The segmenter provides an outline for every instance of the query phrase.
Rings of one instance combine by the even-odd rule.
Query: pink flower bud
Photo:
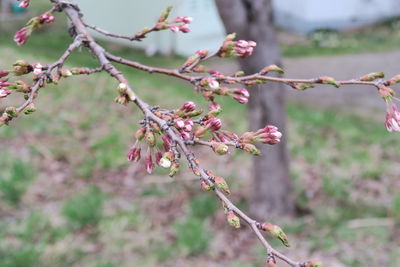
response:
[[[177,129],[181,129],[185,127],[185,122],[183,120],[179,119],[175,121],[175,126]]]
[[[185,140],[190,140],[191,136],[188,132],[182,131],[180,131],[180,133],[181,137]]]
[[[185,125],[183,129],[183,130],[187,132],[191,132],[193,128],[193,124],[194,125],[192,120],[187,120],[186,122],[185,120]]]
[[[26,27],[24,27],[17,31],[14,36],[14,41],[18,44],[16,45],[21,46],[25,44],[29,38],[30,34],[30,30],[29,32]]]
[[[241,104],[247,104],[248,102],[248,98],[247,98],[243,96],[239,96],[235,95],[236,96],[231,97]]]
[[[154,164],[151,156],[150,150],[148,150],[145,161],[146,171],[147,171],[149,175],[150,174],[152,173],[154,168]]]
[[[161,137],[163,141],[163,146],[165,151],[169,151],[172,144],[172,141],[170,137],[166,135],[161,135]]]
[[[209,106],[210,111],[220,111],[221,109],[221,108],[220,104],[219,104],[215,102],[211,102]]]
[[[208,54],[208,50],[204,49],[196,51],[196,54],[200,56],[200,58],[205,58]]]
[[[250,96],[250,95],[247,89],[245,88],[237,88],[235,89],[234,89],[233,93],[239,95],[244,96],[242,97],[249,98]]]
[[[10,90],[0,89],[0,98],[4,98],[6,97],[12,93],[12,90]]]
[[[0,70],[0,78],[2,78],[8,75],[9,73],[9,71],[5,70]]]
[[[170,25],[168,26],[173,33],[175,33],[179,32],[180,28],[178,26],[174,25]]]
[[[40,18],[41,22],[44,23],[50,23],[54,21],[55,19],[55,17],[50,13],[45,13],[41,15]]]
[[[216,118],[212,118],[208,120],[207,120],[205,124],[207,128],[214,132],[220,130],[222,126],[222,123],[220,119]]]
[[[191,31],[189,27],[189,24],[184,24],[180,26],[179,25],[179,30],[183,33],[189,33]]]
[[[211,89],[215,89],[214,90],[219,88],[220,86],[218,82],[219,81],[217,81],[213,79],[209,79],[209,81],[208,85]]]
[[[29,6],[30,2],[30,0],[23,0],[21,3],[20,1],[19,8],[25,8]]]
[[[136,162],[140,160],[141,156],[141,148],[137,148],[136,146],[133,146],[129,151],[127,155],[128,161],[131,161]]]
[[[39,63],[38,63],[34,65],[34,69],[33,71],[34,75],[38,75],[42,73],[42,70],[43,66]]]
[[[216,70],[209,70],[208,73],[212,75],[218,76],[223,75],[222,73]]]
[[[196,105],[191,101],[187,101],[178,109],[186,112],[191,112],[195,110],[196,109]]]

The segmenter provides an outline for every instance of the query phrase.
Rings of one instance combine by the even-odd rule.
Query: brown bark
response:
[[[284,135],[280,144],[272,146],[261,146],[262,156],[254,158],[253,178],[251,200],[251,211],[258,216],[266,218],[276,217],[284,215],[292,215],[294,211],[294,203],[292,195],[292,183],[289,173],[289,164],[286,137],[286,122],[284,102],[284,88],[282,84],[274,83],[255,86],[249,90],[251,95],[249,103],[248,114],[250,129],[255,130],[263,127],[267,124],[276,125]],[[275,30],[272,23],[273,17],[271,0],[216,0],[220,15],[228,33],[236,32],[238,39],[251,40],[257,42],[257,46],[252,56],[240,61],[241,69],[247,73],[254,73],[259,71],[264,67],[272,64],[281,65],[281,58]]]

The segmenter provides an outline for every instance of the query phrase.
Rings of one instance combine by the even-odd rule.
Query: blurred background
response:
[[[125,108],[114,103],[116,83],[103,73],[84,77],[73,77],[42,90],[37,102],[38,111],[29,117],[22,116],[0,131],[0,266],[14,267],[37,266],[91,266],[95,267],[140,266],[260,266],[266,253],[246,225],[237,231],[229,227],[219,203],[213,194],[202,193],[196,177],[182,167],[181,173],[174,179],[169,178],[166,171],[157,168],[154,175],[147,175],[142,162],[132,164],[127,162],[126,153],[133,142],[133,135],[141,115],[134,107]],[[372,87],[318,87],[304,92],[297,92],[288,88],[286,109],[290,175],[295,219],[279,216],[272,221],[282,226],[290,238],[293,248],[287,249],[271,239],[272,244],[295,259],[320,259],[328,266],[400,266],[400,178],[399,134],[387,132],[384,127],[385,105]],[[341,79],[356,78],[373,71],[383,71],[390,77],[400,72],[400,2],[393,0],[349,0],[345,1],[286,0],[272,2],[279,45],[287,78],[310,78],[326,75]],[[190,34],[173,34],[168,31],[152,34],[142,43],[127,44],[99,38],[100,43],[113,53],[150,65],[173,68],[182,64],[186,57],[202,47],[214,52],[224,38],[225,30],[213,0],[149,1],[100,1],[78,0],[87,21],[112,32],[130,34],[152,24],[169,2],[175,6],[172,16],[185,15],[194,17]],[[2,0],[0,7],[0,69],[8,69],[18,59],[47,64],[55,61],[70,43],[65,16],[57,14],[56,22],[34,33],[25,46],[17,47],[13,41],[13,35],[30,17],[44,13],[50,8],[47,0],[33,0],[28,11],[19,9],[16,1]],[[226,178],[232,187],[232,200],[246,211],[252,206],[252,158],[239,151],[223,157],[212,155],[209,149],[198,149],[199,158],[205,167]],[[121,67],[140,96],[150,103],[174,109],[186,100],[193,100],[205,109],[207,104],[184,83],[175,79]],[[246,118],[246,107],[230,99],[220,99],[225,128],[241,133],[249,127]],[[69,59],[66,67],[98,67],[97,63],[83,48]],[[240,68],[235,60],[211,61],[209,66],[230,74]],[[0,110],[23,99],[11,97],[0,100]]]

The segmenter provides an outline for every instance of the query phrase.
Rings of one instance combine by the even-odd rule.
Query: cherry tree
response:
[[[169,30],[175,33],[189,33],[190,29],[191,17],[181,16],[173,19],[169,19],[170,7],[166,9],[152,27],[143,29],[137,33],[130,36],[111,33],[85,22],[84,17],[77,5],[61,0],[49,0],[52,6],[49,11],[28,21],[26,25],[16,33],[14,39],[17,45],[24,45],[36,30],[54,21],[56,13],[65,13],[70,22],[71,43],[57,61],[48,64],[30,63],[24,60],[17,60],[10,69],[0,71],[0,98],[5,98],[11,94],[19,94],[23,99],[22,104],[6,108],[0,118],[0,126],[8,125],[11,121],[22,115],[28,115],[36,111],[35,101],[48,84],[56,84],[76,75],[91,75],[97,73],[108,75],[115,80],[116,102],[122,105],[134,105],[143,113],[143,119],[139,121],[135,135],[136,140],[128,150],[127,159],[133,162],[141,161],[142,155],[145,168],[149,174],[157,167],[169,169],[169,176],[173,177],[179,172],[182,161],[187,161],[189,167],[198,178],[201,190],[213,192],[221,202],[228,224],[239,229],[244,222],[253,231],[265,249],[266,261],[267,266],[275,266],[278,259],[291,266],[302,267],[320,266],[320,263],[306,260],[301,261],[295,260],[283,254],[271,246],[263,232],[267,233],[269,237],[279,239],[285,246],[289,246],[288,238],[280,227],[271,222],[252,218],[234,204],[229,198],[230,190],[226,179],[215,173],[202,167],[192,149],[195,146],[205,146],[218,155],[226,155],[230,149],[238,149],[255,156],[260,155],[259,145],[279,145],[283,134],[275,125],[266,125],[257,130],[238,134],[224,128],[224,124],[218,117],[222,110],[217,100],[222,97],[232,98],[240,104],[248,103],[251,93],[244,87],[268,82],[288,85],[297,90],[302,91],[320,84],[324,84],[339,87],[343,85],[368,85],[377,89],[378,95],[383,98],[387,108],[385,125],[388,131],[400,131],[400,113],[393,101],[397,99],[394,90],[389,87],[400,82],[400,75],[385,80],[382,72],[371,73],[352,80],[338,81],[331,77],[325,76],[309,79],[299,79],[283,78],[272,74],[284,71],[274,64],[263,67],[253,73],[246,73],[242,71],[228,75],[216,70],[208,69],[202,64],[211,58],[224,58],[233,57],[246,58],[251,56],[257,44],[251,40],[235,40],[235,34],[228,34],[219,49],[212,53],[206,50],[198,50],[176,69],[158,68],[144,65],[135,61],[113,55],[96,42],[87,29],[91,29],[108,36],[135,41],[140,41],[151,33],[164,30]],[[154,103],[147,103],[140,98],[139,91],[129,84],[123,73],[117,67],[118,63],[149,73],[157,73],[186,81],[195,93],[200,93],[209,104],[208,110],[199,109],[193,101],[187,101],[170,110]],[[63,67],[69,56],[80,46],[96,57],[99,65],[96,69],[83,66],[67,69]],[[28,7],[30,0],[23,0],[19,5],[24,8]],[[27,83],[17,79],[21,76],[27,76],[31,82]]]

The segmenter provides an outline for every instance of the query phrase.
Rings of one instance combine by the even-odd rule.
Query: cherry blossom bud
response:
[[[184,16],[178,16],[175,20],[174,18],[174,22],[182,22],[186,24],[190,24],[193,20],[193,18],[192,17]]]
[[[117,88],[119,93],[122,94],[126,94],[128,87],[126,83],[121,83],[117,86],[119,87]]]
[[[159,164],[162,168],[170,168],[172,164],[172,162],[166,158],[164,158],[164,157],[160,159]]]
[[[209,191],[213,190],[213,187],[209,185],[206,181],[202,181],[201,183],[201,187],[203,191]]]
[[[17,92],[29,93],[31,90],[31,88],[24,82],[20,80],[19,80],[14,83],[14,86]]]
[[[241,147],[243,150],[253,155],[257,156],[261,155],[261,151],[254,145],[249,143],[245,144],[244,143]]]
[[[220,113],[221,112],[221,108],[220,104],[219,104],[215,102],[211,102],[209,106],[209,110],[215,113],[215,112],[219,112],[216,115]]]
[[[193,135],[197,137],[203,137],[207,130],[207,128],[202,126],[198,126],[200,127],[196,128]]]
[[[9,73],[9,71],[5,70],[0,70],[0,78],[2,78],[8,75]]]
[[[117,97],[116,97],[114,101],[119,104],[126,106],[128,105],[129,101],[125,95],[121,95]]]
[[[265,67],[261,70],[260,74],[264,75],[270,72],[277,72],[275,73],[283,74],[284,72],[284,70],[276,65],[272,65]]]
[[[358,79],[361,81],[373,81],[379,78],[384,78],[385,74],[384,72],[372,72],[374,73],[370,73],[363,76]]]
[[[323,84],[329,84],[335,86],[337,88],[341,87],[340,86],[340,84],[334,80],[334,78],[327,76],[323,76],[318,78],[318,82],[322,83]]]
[[[219,155],[223,155],[227,154],[229,149],[227,145],[223,143],[219,143],[212,146],[212,147],[215,152]]]
[[[196,54],[199,55],[200,58],[204,58],[207,57],[208,53],[208,50],[204,49],[196,51]]]
[[[135,138],[140,141],[141,140],[145,137],[146,129],[145,127],[141,127],[136,131],[135,136]]]
[[[241,104],[247,104],[248,102],[248,98],[242,96],[238,96],[236,95],[232,97],[232,98]]]
[[[382,85],[380,85],[379,88],[378,92],[381,97],[386,100],[387,99],[389,99],[395,95],[395,92],[390,88],[386,86]]]
[[[32,31],[31,27],[24,27],[22,28],[16,32],[14,36],[14,40],[18,46],[21,46],[25,44],[28,40],[32,32]]]
[[[172,144],[172,141],[170,137],[166,135],[161,135],[161,137],[163,141],[164,150],[167,151],[169,151]]]
[[[170,25],[168,26],[170,30],[174,33],[175,33],[179,32],[180,28],[178,26],[174,25]]]
[[[136,147],[136,145],[132,147],[129,151],[127,155],[128,161],[138,162],[140,160],[141,156],[141,149],[140,147]]]
[[[154,164],[151,156],[150,150],[148,150],[145,161],[146,171],[147,171],[149,175],[150,174],[152,173],[154,168]]]
[[[175,121],[175,126],[177,129],[181,129],[185,127],[185,122],[183,120],[179,119]]]
[[[245,88],[237,88],[235,89],[234,89],[233,93],[239,95],[240,95],[244,97],[249,98],[250,96],[250,95],[247,89]]]
[[[169,175],[170,177],[174,177],[179,171],[179,167],[180,167],[178,162],[174,162],[171,166]]]
[[[66,78],[72,76],[72,72],[70,70],[66,69],[62,69],[61,71],[60,69],[60,73],[61,77],[62,77]]]
[[[240,228],[240,220],[238,216],[236,216],[236,214],[232,211],[228,211],[226,215],[227,218],[227,222],[229,223],[229,225],[237,229]]]
[[[393,85],[399,83],[400,83],[400,75],[397,75],[393,77],[388,81],[387,85],[390,85],[388,86]]]
[[[19,76],[24,75],[29,73],[34,70],[33,69],[32,67],[27,61],[23,60],[17,60],[13,65],[13,72],[15,76]]]
[[[196,105],[191,101],[187,101],[178,109],[183,111],[186,112],[192,112],[196,109]]]
[[[226,194],[230,195],[230,191],[227,183],[226,182],[224,178],[218,176],[214,176],[216,177],[213,177],[215,185],[219,188],[217,189],[219,189]]]
[[[24,113],[25,115],[29,115],[33,113],[37,110],[35,105],[33,104],[35,103],[32,103],[30,104],[25,108]]]
[[[205,123],[205,124],[207,128],[208,129],[214,132],[220,130],[222,126],[222,123],[220,119],[216,118],[212,118],[208,120]]]
[[[41,22],[44,23],[50,23],[54,21],[55,19],[55,18],[52,14],[47,12],[47,13],[42,14],[40,17]]]
[[[16,108],[14,107],[8,107],[5,109],[5,113],[10,116],[13,117],[18,117],[18,112]]]
[[[189,33],[191,31],[189,27],[189,24],[184,24],[180,26],[179,25],[179,30],[183,33]]]
[[[268,257],[267,262],[266,260],[267,267],[277,267],[275,258],[272,256],[273,257]]]
[[[286,235],[283,231],[279,226],[275,225],[266,222],[261,225],[261,229],[267,232],[273,236],[274,237],[280,240],[286,247],[290,247],[290,245],[288,239]]]
[[[234,140],[239,140],[239,138],[235,133],[225,130],[221,130],[222,134],[223,134],[229,138],[229,139]]]
[[[145,136],[145,140],[148,146],[150,147],[154,147],[156,144],[156,139],[154,133],[151,131],[146,131]]]
[[[0,89],[0,98],[4,98],[6,97],[12,93],[12,90],[10,90]]]
[[[20,1],[19,8],[25,8],[29,6],[30,2],[30,0],[23,0],[21,3]]]
[[[34,73],[34,75],[38,75],[42,73],[43,66],[39,63],[38,63],[34,65],[33,75]]]
[[[154,155],[156,164],[160,165],[160,161],[162,157],[163,156],[161,152],[157,151]]]
[[[219,81],[213,80],[215,79],[210,79],[209,82],[209,84],[208,84],[211,89],[218,89],[220,86],[218,82]]]
[[[163,12],[160,16],[158,20],[158,22],[165,22],[168,17],[169,16],[171,12],[173,7],[172,6],[168,6]]]

